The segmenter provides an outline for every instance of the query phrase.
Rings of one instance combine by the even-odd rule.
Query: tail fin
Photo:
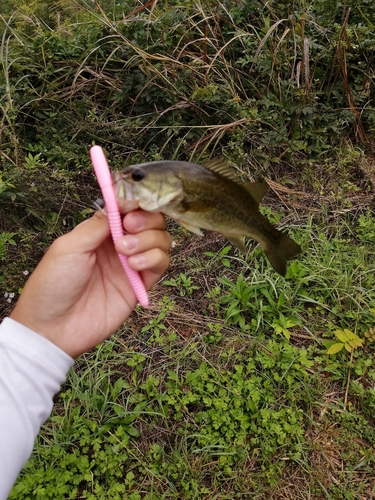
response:
[[[301,247],[284,233],[280,233],[280,239],[278,244],[264,250],[272,266],[280,275],[285,276],[287,269],[287,260],[292,258],[301,253]]]

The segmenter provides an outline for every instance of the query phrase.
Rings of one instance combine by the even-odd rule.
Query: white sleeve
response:
[[[59,390],[61,384],[65,381],[68,370],[74,363],[73,359],[55,345],[40,335],[11,319],[6,317],[0,325],[0,500],[6,499],[20,471],[30,456],[40,427],[50,415],[53,405],[53,397]]]

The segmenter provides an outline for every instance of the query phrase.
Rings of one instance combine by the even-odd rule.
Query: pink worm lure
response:
[[[113,182],[105,156],[100,146],[93,146],[90,150],[90,155],[97,179],[102,192],[105,203],[107,213],[112,237],[114,242],[124,234],[121,217],[119,212],[118,205],[113,187]],[[140,304],[144,307],[148,307],[149,303],[148,295],[144,285],[138,272],[132,269],[128,266],[127,257],[118,253],[119,258],[137,299]]]

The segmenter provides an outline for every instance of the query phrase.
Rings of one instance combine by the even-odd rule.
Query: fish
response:
[[[122,170],[111,173],[120,212],[124,214],[138,208],[151,212],[160,212],[174,219],[187,229],[196,234],[202,236],[202,229],[218,232],[226,237],[231,243],[242,251],[246,252],[244,237],[250,237],[259,243],[275,271],[285,277],[287,269],[287,261],[301,253],[301,247],[287,235],[274,227],[259,210],[259,204],[270,187],[265,182],[240,182],[226,160],[212,159],[202,165],[183,161],[157,161],[129,166]]]

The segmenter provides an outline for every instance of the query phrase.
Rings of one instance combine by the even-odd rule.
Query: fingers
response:
[[[160,229],[165,230],[166,224],[164,216],[160,213],[156,213],[146,212],[142,210],[136,210],[125,215],[123,222],[124,227],[127,232],[133,234],[149,229]]]
[[[169,258],[168,253],[171,247],[172,239],[168,232],[160,230],[147,230],[135,235],[125,235],[117,240],[115,246],[118,253],[128,256],[128,263],[131,268],[138,271],[151,270],[156,274],[161,274],[165,271],[169,264]]]
[[[143,271],[147,270],[159,275],[163,273],[167,268],[169,264],[169,257],[167,253],[158,248],[154,248],[141,254],[134,255],[128,258],[128,266],[137,271]]]
[[[116,251],[127,256],[141,254],[149,250],[158,248],[165,253],[169,251],[172,241],[170,235],[164,230],[166,225],[164,216],[160,213],[151,213],[140,210],[132,212],[125,215],[123,222],[125,229],[129,234],[119,238],[116,243]],[[69,233],[59,238],[52,244],[51,249],[61,253],[71,252],[78,253],[90,253],[96,250],[109,238],[110,232],[107,216],[97,211],[91,218],[80,224]],[[161,259],[147,258],[146,261],[153,265]],[[136,266],[134,258],[132,263]]]
[[[172,243],[172,239],[169,233],[165,231],[153,229],[143,231],[138,234],[132,234],[126,235],[118,239],[115,245],[116,251],[124,255],[129,256],[141,253],[153,248],[158,248],[165,252],[169,252]]]
[[[131,268],[137,271],[145,271],[143,277],[146,287],[149,288],[160,276],[167,268],[169,264],[169,258],[168,253],[172,243],[172,239],[168,232],[165,231],[165,220],[163,215],[159,213],[150,213],[140,210],[126,214],[124,218],[124,225],[125,229],[129,234],[125,235],[117,240],[115,244],[116,251],[128,257],[128,263]]]

